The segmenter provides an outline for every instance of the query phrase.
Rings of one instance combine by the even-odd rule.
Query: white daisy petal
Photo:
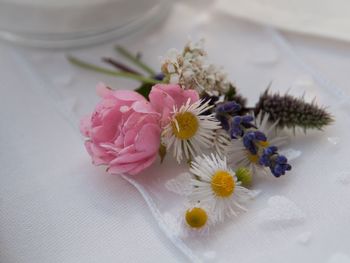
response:
[[[200,115],[212,107],[208,105],[208,101],[204,103],[200,100],[191,104],[189,100],[179,109],[174,108],[171,120],[162,133],[162,141],[166,146],[167,150],[173,149],[173,155],[180,164],[182,159],[190,159],[195,156],[201,154],[204,149],[207,149],[213,146],[215,137],[215,131],[220,128],[220,123],[216,120],[214,115]]]
[[[209,156],[204,155],[202,156],[197,156],[192,162],[190,171],[193,175],[191,182],[193,189],[192,193],[188,197],[191,203],[195,204],[199,203],[210,208],[213,215],[216,221],[223,221],[226,216],[236,216],[241,212],[247,210],[241,203],[249,199],[251,199],[252,195],[249,190],[241,186],[236,177],[234,172],[229,168],[227,166],[226,159],[221,157],[217,154],[212,154]]]

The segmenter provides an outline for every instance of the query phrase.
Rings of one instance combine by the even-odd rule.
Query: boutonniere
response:
[[[156,162],[158,155],[163,159],[172,157],[174,162],[188,164],[188,172],[174,178],[169,188],[181,177],[181,184],[187,191],[180,191],[186,198],[182,220],[185,229],[197,233],[207,232],[208,227],[240,214],[246,210],[245,203],[257,195],[252,183],[257,175],[279,178],[293,169],[285,155],[280,153],[280,147],[287,143],[287,136],[279,134],[281,130],[290,130],[294,133],[301,129],[306,134],[309,129],[321,130],[334,121],[332,115],[314,102],[309,103],[288,94],[272,93],[268,87],[261,95],[254,107],[247,107],[247,100],[229,79],[223,69],[208,62],[207,54],[201,41],[197,43],[188,43],[181,52],[172,49],[163,60],[159,72],[153,70],[142,61],[139,55],[134,55],[120,46],[116,50],[137,68],[132,68],[109,57],[102,60],[117,69],[110,69],[90,64],[73,57],[69,57],[70,62],[80,67],[115,76],[129,78],[140,81],[140,86],[133,91],[113,88],[103,84],[97,85],[97,94],[102,98],[91,114],[81,120],[80,128],[82,133],[86,138],[85,145],[94,165],[104,165],[108,173],[118,175],[136,175],[145,170]]]

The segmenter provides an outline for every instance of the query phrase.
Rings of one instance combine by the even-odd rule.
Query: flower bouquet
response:
[[[107,63],[117,68],[118,71],[93,65],[70,56],[69,61],[80,67],[115,76],[130,78],[140,81],[140,86],[134,91],[114,89],[101,83],[97,87],[97,93],[101,98],[92,114],[82,119],[80,126],[82,134],[87,138],[85,145],[94,165],[105,165],[107,173],[119,175],[137,175],[156,163],[156,159],[172,158],[173,162],[188,164],[188,172],[175,177],[167,185],[168,189],[185,196],[184,212],[180,215],[183,229],[192,233],[206,233],[209,226],[217,224],[246,211],[245,203],[254,198],[258,194],[254,187],[254,178],[258,176],[279,178],[293,169],[286,157],[280,153],[280,147],[287,143],[288,137],[300,131],[306,133],[310,129],[320,130],[333,122],[333,117],[325,108],[316,105],[315,101],[308,103],[302,98],[297,98],[287,94],[272,93],[268,87],[261,95],[254,107],[247,107],[247,100],[229,80],[223,69],[207,62],[207,54],[203,47],[203,41],[196,43],[189,42],[182,51],[170,50],[163,60],[159,74],[142,62],[139,55],[134,55],[120,47],[116,48],[125,58],[133,62],[138,69],[131,68],[120,62],[110,58],[102,59]]]

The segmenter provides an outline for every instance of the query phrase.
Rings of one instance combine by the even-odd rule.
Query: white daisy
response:
[[[194,203],[200,201],[201,204],[206,205],[210,207],[216,221],[222,221],[227,216],[237,216],[239,212],[247,210],[240,204],[243,202],[253,197],[253,192],[241,186],[241,183],[237,181],[235,174],[227,165],[226,158],[221,159],[218,155],[211,154],[211,156],[197,156],[193,162],[192,160],[190,171],[196,178],[191,180],[193,187],[194,187],[192,193],[189,197],[189,200]]]
[[[187,204],[186,209],[183,213],[181,223],[183,227],[183,236],[201,235],[205,235],[209,233],[209,229],[215,222],[215,218],[212,212],[209,207],[198,202],[195,204]]]
[[[211,108],[208,104],[209,102],[198,101],[190,105],[190,100],[179,109],[174,109],[170,122],[164,129],[162,136],[162,140],[167,149],[173,148],[173,154],[179,164],[185,155],[186,160],[201,153],[203,149],[212,147],[215,136],[215,131],[220,127],[220,123],[215,118],[214,114],[206,115],[201,114]]]
[[[246,167],[251,170],[253,175],[261,173],[265,174],[269,174],[269,169],[259,164],[259,154],[252,154],[244,145],[242,139],[232,140],[232,145],[228,155],[229,157],[229,163],[235,167]],[[263,118],[261,113],[259,113],[254,120],[255,120],[255,125],[259,131],[263,132],[266,136],[267,140],[257,142],[258,152],[262,152],[264,148],[268,147],[273,145],[279,147],[285,144],[287,140],[287,136],[277,136],[276,128],[278,121],[272,124],[268,123],[269,115],[265,114]]]

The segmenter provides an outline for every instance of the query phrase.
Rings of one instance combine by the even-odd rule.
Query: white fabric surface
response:
[[[226,13],[242,18],[274,26],[283,29],[326,37],[349,41],[350,39],[350,20],[349,16],[350,6],[350,2],[346,0],[292,0],[248,0],[217,0],[217,8]]]
[[[157,57],[171,47],[181,48],[189,34],[193,39],[206,36],[210,58],[225,67],[231,78],[252,103],[272,79],[274,88],[284,91],[292,87],[291,92],[301,94],[306,88],[307,96],[317,95],[320,103],[330,105],[330,110],[335,112],[338,122],[323,134],[316,133],[305,139],[302,135],[292,139],[291,148],[301,151],[301,156],[295,160],[293,172],[276,183],[272,180],[259,180],[257,186],[264,191],[250,207],[250,211],[238,220],[213,230],[212,238],[194,240],[186,239],[176,248],[160,229],[142,198],[133,187],[120,177],[106,175],[102,169],[91,165],[78,131],[78,118],[91,111],[98,99],[93,88],[100,79],[116,88],[134,88],[135,82],[100,75],[75,68],[68,64],[63,53],[24,49],[0,45],[0,118],[1,122],[0,137],[0,262],[185,262],[189,260],[182,252],[193,255],[192,260],[223,262],[348,262],[350,257],[349,200],[348,168],[346,147],[349,143],[346,129],[349,125],[346,110],[350,109],[349,102],[348,76],[350,47],[340,43],[279,33],[275,31],[240,21],[208,8],[199,9],[177,4],[168,20],[163,26],[118,42],[134,51],[143,50],[145,60],[157,68],[159,64]],[[164,182],[184,167],[174,167],[171,174],[167,166],[152,168],[146,175],[134,178],[141,183],[160,211],[163,221],[175,214],[181,199],[164,190]],[[269,197],[283,195],[301,210],[305,218],[295,225],[268,228],[260,225],[258,214],[266,208]],[[70,52],[87,60],[96,61],[102,56],[113,55],[113,42],[105,45]]]

